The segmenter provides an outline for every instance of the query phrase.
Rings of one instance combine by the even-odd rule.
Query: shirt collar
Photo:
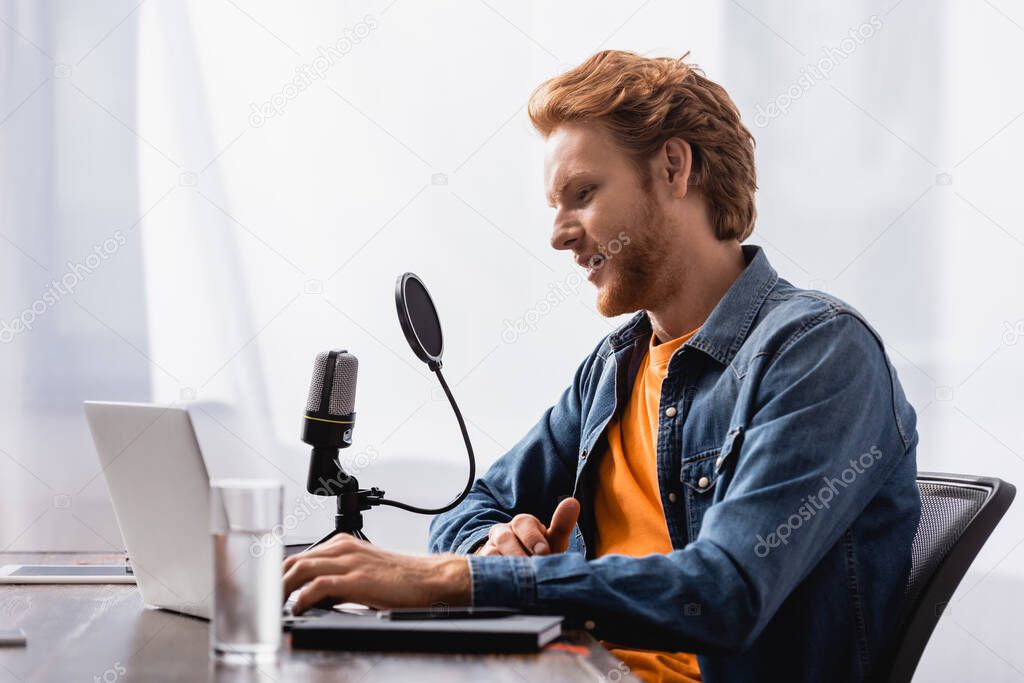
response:
[[[765,299],[778,282],[778,274],[768,261],[761,246],[743,245],[742,250],[748,266],[733,283],[696,334],[685,345],[701,350],[722,364],[727,366],[743,343],[758,312]],[[646,312],[641,311],[608,338],[614,352],[634,342],[637,338],[651,334],[651,324]]]
[[[662,370],[667,367],[675,351],[687,341],[695,336],[699,328],[678,337],[655,344],[656,338],[654,334],[649,335],[648,349],[649,365],[653,368],[661,368]]]

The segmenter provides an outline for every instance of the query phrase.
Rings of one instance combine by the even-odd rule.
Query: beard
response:
[[[604,284],[599,288],[597,302],[598,311],[607,318],[653,307],[671,296],[673,278],[667,265],[670,257],[666,247],[670,242],[666,217],[663,210],[650,193],[646,194],[632,216],[617,234],[628,236],[629,240],[617,254],[607,256],[600,267],[606,270]]]

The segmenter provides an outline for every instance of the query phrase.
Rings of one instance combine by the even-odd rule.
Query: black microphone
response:
[[[324,496],[338,495],[349,488],[345,486],[349,478],[342,470],[338,461],[339,449],[351,446],[355,416],[354,405],[358,366],[358,359],[343,349],[319,353],[315,359],[302,430],[302,441],[312,446],[307,483],[307,491],[312,494]]]

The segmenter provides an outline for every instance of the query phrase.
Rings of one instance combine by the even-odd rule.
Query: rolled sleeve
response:
[[[468,556],[471,581],[471,606],[510,607],[525,609],[533,607],[536,602],[536,580],[531,558],[522,556],[489,556],[483,557],[472,555]]]

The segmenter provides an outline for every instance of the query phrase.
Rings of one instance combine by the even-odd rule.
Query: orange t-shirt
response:
[[[630,398],[619,414],[610,421],[607,432],[609,450],[600,463],[598,480],[595,486],[594,508],[598,538],[594,555],[618,554],[640,556],[656,553],[667,554],[673,550],[661,501],[657,470],[656,453],[661,389],[671,355],[698,331],[655,345],[652,333],[651,343],[638,371]],[[607,648],[626,663],[632,673],[647,683],[690,683],[701,680],[696,656],[690,653],[657,651],[622,647],[605,642]]]

